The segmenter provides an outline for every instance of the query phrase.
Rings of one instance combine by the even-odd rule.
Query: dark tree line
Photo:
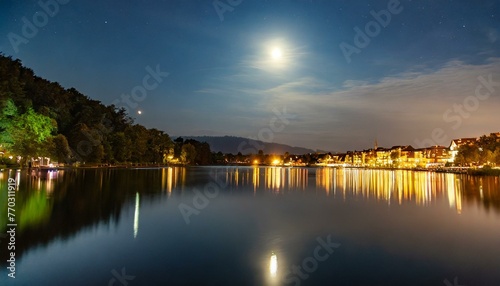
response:
[[[209,144],[205,142],[200,142],[193,139],[189,139],[185,140],[180,137],[174,140],[174,152],[173,156],[174,160],[177,160],[182,163],[201,165],[209,165],[214,163],[211,150]]]
[[[36,76],[31,69],[23,67],[21,62],[0,54],[0,148],[4,155],[8,153],[23,156],[24,160],[29,157],[44,156],[50,157],[62,163],[84,162],[89,163],[165,163],[176,146],[167,133],[157,129],[149,129],[133,122],[123,109],[118,109],[113,105],[107,106],[82,94],[73,88],[65,89],[55,82],[51,82]],[[194,162],[206,163],[206,150],[211,148],[205,143],[187,142],[201,151],[195,157]],[[32,130],[33,135],[15,131],[30,126],[35,122],[45,122]]]

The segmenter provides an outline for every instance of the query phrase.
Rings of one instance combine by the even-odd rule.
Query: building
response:
[[[416,155],[415,150],[411,145],[407,145],[405,146],[395,146],[391,147],[391,154],[392,164],[401,167],[414,167],[418,165],[418,156],[414,156]]]
[[[443,166],[447,163],[449,163],[453,162],[451,154],[450,149],[444,146],[435,145],[437,146],[433,146],[426,148],[420,149],[422,150],[424,159],[425,159],[426,167],[436,167]]]

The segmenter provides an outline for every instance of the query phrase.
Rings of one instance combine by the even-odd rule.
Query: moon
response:
[[[141,112],[143,111],[139,110],[136,112],[140,115],[143,113]]]
[[[272,50],[271,55],[274,60],[278,60],[282,58],[283,54],[281,49],[278,47],[276,47]]]

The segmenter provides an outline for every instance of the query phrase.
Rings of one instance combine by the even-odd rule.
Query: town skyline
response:
[[[448,143],[441,144],[427,145],[420,147],[415,146],[412,144],[394,144],[390,143],[383,146],[378,143],[378,139],[376,138],[371,142],[372,144],[362,148],[358,149],[351,148],[344,150],[336,150],[310,149],[314,153],[344,153],[352,151],[359,151],[372,149],[375,145],[382,148],[400,146],[411,146],[416,148],[414,149],[424,149],[436,146],[440,146],[445,147],[450,146],[455,140],[466,139],[470,139],[472,138],[477,139],[484,135],[496,134],[500,132],[489,132],[481,134],[477,134],[477,136],[462,136],[455,138],[449,140]],[[178,135],[173,135],[172,138],[191,138],[196,139],[208,137],[219,138],[229,137],[232,138],[239,138],[245,140],[255,140],[251,138],[241,137],[226,134],[222,136],[200,136]],[[296,148],[311,149],[302,146],[296,146],[283,143],[279,142],[270,142],[262,141],[262,143],[270,143],[288,146],[292,148]],[[235,153],[241,152],[236,148],[236,152],[224,152],[227,153]],[[442,140],[439,142],[447,142]],[[246,144],[249,146],[251,144]]]

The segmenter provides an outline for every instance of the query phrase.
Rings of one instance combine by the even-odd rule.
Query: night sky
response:
[[[476,136],[500,130],[500,0],[359,1],[306,0],[300,1],[227,0],[179,1],[94,1],[42,0],[46,7],[35,1],[1,0],[0,5],[0,51],[21,61],[39,76],[59,83],[66,88],[73,87],[88,96],[104,103],[127,107],[137,123],[161,129],[172,135],[234,135],[329,151],[340,151],[371,148],[376,139],[381,147],[410,144],[417,148],[434,143],[448,146],[451,138]]]

